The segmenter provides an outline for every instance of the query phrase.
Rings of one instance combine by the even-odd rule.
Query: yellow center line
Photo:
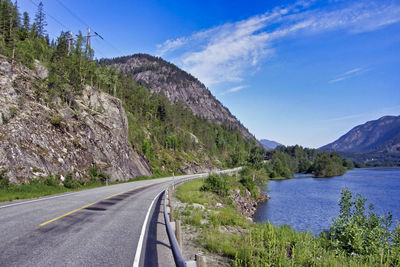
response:
[[[64,217],[72,214],[76,212],[86,208],[95,204],[101,201],[103,200],[101,200],[89,204],[82,207],[69,212],[60,216],[45,222],[41,224],[40,223],[40,227],[44,226],[50,223],[60,219]],[[117,196],[130,191],[143,187],[144,186],[139,186],[134,188],[133,188],[127,191],[126,191],[111,195],[105,198],[104,200],[109,199],[113,197]]]
[[[48,221],[41,224],[40,223],[40,227],[41,227],[57,220],[64,217],[76,212],[85,208],[93,205],[97,203],[98,202],[93,202],[93,203],[86,205],[82,207],[69,212],[65,214]]]

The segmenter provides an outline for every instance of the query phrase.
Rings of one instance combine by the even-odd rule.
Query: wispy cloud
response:
[[[249,70],[255,69],[265,58],[276,54],[276,41],[297,34],[317,34],[329,31],[344,30],[351,34],[377,30],[383,27],[400,21],[400,4],[396,2],[384,1],[365,1],[348,4],[343,2],[326,9],[314,7],[311,1],[300,1],[292,5],[276,8],[271,11],[240,21],[221,25],[172,40],[168,40],[158,46],[158,54],[162,56],[171,53],[175,55],[174,62],[198,78],[208,86],[224,82],[239,82],[243,81],[244,74]],[[336,82],[346,79],[344,75],[329,82]]]
[[[369,69],[355,68],[339,75],[335,78],[329,81],[329,83],[335,83],[349,79],[366,72],[370,70]]]
[[[221,95],[224,95],[237,92],[244,89],[248,87],[249,86],[243,85],[239,86],[237,86],[229,89],[222,93]]]
[[[349,120],[362,117],[366,115],[368,113],[359,113],[361,114],[356,114],[345,116],[333,118],[324,120],[325,122],[329,122],[342,121]]]
[[[334,122],[351,120],[359,118],[364,118],[365,122],[372,119],[377,119],[382,116],[389,115],[400,115],[400,105],[396,105],[396,106],[387,107],[374,110],[370,110],[366,112],[355,114],[348,115],[329,119],[324,119],[324,122]]]

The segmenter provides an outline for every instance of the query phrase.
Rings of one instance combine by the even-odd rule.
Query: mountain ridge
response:
[[[384,116],[376,120],[372,120],[360,125],[354,127],[348,132],[333,142],[319,148],[322,150],[332,150],[340,152],[351,152],[355,153],[362,152],[387,152],[394,153],[400,152],[400,116]]]
[[[195,114],[212,122],[225,125],[229,129],[238,129],[244,138],[257,140],[243,125],[219,100],[215,98],[205,85],[192,75],[181,69],[175,65],[159,57],[152,56],[147,54],[135,54],[129,56],[119,57],[111,59],[102,59],[100,62],[117,68],[127,74],[131,75],[134,80],[140,85],[144,86],[154,93],[158,93],[162,92],[169,99],[171,103],[176,103],[180,101],[186,104]]]

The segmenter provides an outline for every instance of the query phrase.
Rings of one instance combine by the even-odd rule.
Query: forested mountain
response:
[[[337,140],[320,148],[322,150],[331,150],[343,152],[400,152],[400,116],[385,116],[380,118],[355,127]]]
[[[258,141],[263,145],[264,148],[268,150],[272,150],[279,146],[281,146],[283,145],[277,142],[265,139],[261,139],[261,140]]]
[[[210,121],[223,125],[229,129],[237,129],[246,139],[254,139],[247,129],[233,116],[227,108],[222,105],[200,81],[191,75],[159,57],[155,57],[147,54],[134,54],[136,55],[122,57],[111,59],[104,59],[100,61],[102,63],[116,67],[133,78],[139,85],[149,88],[152,93],[163,93],[172,103],[183,102],[197,115]]]
[[[80,32],[69,47],[67,33],[62,32],[57,39],[50,41],[46,34],[45,12],[41,2],[32,24],[28,13],[19,14],[18,7],[9,0],[2,0],[0,4],[0,167],[1,178],[8,177],[11,182],[17,183],[52,174],[84,180],[103,172],[114,180],[125,180],[140,175],[159,175],[197,172],[241,165],[248,161],[262,160],[264,152],[248,132],[234,118],[227,109],[220,107],[208,91],[202,91],[215,101],[212,117],[201,116],[182,101],[172,101],[162,92],[151,90],[154,79],[148,74],[149,83],[140,85],[133,79],[131,73],[125,74],[115,67],[93,60],[94,51],[85,44],[85,38]],[[179,89],[183,80],[180,76],[191,77],[176,69],[168,77],[171,88]],[[186,98],[198,101],[204,98],[190,96],[190,89]],[[222,123],[225,116],[230,123]]]

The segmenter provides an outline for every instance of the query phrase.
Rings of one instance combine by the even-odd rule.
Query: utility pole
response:
[[[91,48],[91,39],[90,41],[91,36],[90,31],[90,26],[88,29],[87,41],[86,44],[86,49],[90,48],[89,49],[90,51]]]
[[[68,42],[68,55],[72,54],[71,53],[72,45],[74,44],[72,44],[74,37],[73,39],[72,31],[69,32],[70,34],[71,35],[67,38]]]
[[[91,47],[91,37],[96,37],[96,36],[104,40],[105,39],[96,32],[93,33],[95,34],[91,34],[90,28],[89,26],[87,36],[83,36],[87,38],[86,43],[86,50],[85,52],[87,56],[88,50],[90,53]]]

